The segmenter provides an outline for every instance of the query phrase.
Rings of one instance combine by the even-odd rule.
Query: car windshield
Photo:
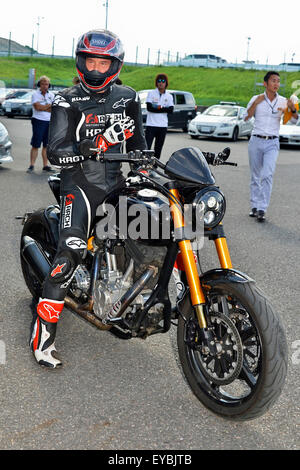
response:
[[[211,116],[230,117],[234,117],[238,115],[238,109],[231,106],[213,106],[205,110],[203,114],[206,115]]]
[[[297,123],[290,121],[292,120],[289,121],[285,124],[283,125],[290,125],[288,126],[293,125],[300,126],[300,118]],[[282,121],[281,124],[283,124]]]
[[[20,96],[18,96],[18,98],[26,100],[30,100],[32,96],[33,93],[31,91],[29,92],[28,92]]]
[[[26,96],[28,94],[30,97],[29,92],[21,91],[16,91],[11,93],[5,98],[8,99],[21,98],[22,96],[22,98]]]

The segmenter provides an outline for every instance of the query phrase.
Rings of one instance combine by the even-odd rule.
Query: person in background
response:
[[[145,137],[149,151],[155,139],[154,147],[155,157],[160,159],[162,150],[166,135],[168,126],[168,114],[172,113],[174,109],[174,104],[172,95],[166,90],[168,86],[168,77],[164,74],[157,74],[155,81],[156,88],[148,93],[146,100],[147,112]],[[157,174],[152,172],[152,176],[158,176]]]
[[[278,72],[270,71],[265,75],[264,80],[265,92],[259,95],[253,96],[248,105],[244,118],[245,121],[254,116],[255,121],[248,147],[250,172],[250,198],[251,210],[249,214],[250,217],[256,217],[258,222],[264,222],[266,212],[270,202],[274,172],[279,151],[279,131],[281,118],[285,110],[289,108],[292,114],[292,122],[297,122],[298,116],[295,106],[291,99],[287,99],[277,93],[280,86],[280,76]]]
[[[73,85],[76,85],[80,83],[79,77],[78,76],[74,76],[74,77],[72,81]]]
[[[42,149],[43,171],[45,172],[49,172],[53,171],[48,163],[47,154],[48,134],[52,103],[54,99],[54,94],[49,91],[50,81],[46,75],[40,77],[37,85],[39,88],[32,94],[32,107],[33,109],[31,123],[32,121],[32,133],[30,159],[30,165],[26,172],[33,173],[35,163],[38,156],[38,151],[42,143],[43,145]]]

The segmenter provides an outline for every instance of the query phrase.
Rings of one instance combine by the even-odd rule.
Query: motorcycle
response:
[[[136,168],[120,188],[107,194],[92,225],[85,254],[68,287],[64,306],[101,330],[106,330],[123,340],[134,338],[145,339],[154,334],[177,330],[176,341],[171,334],[178,365],[187,383],[200,402],[211,411],[222,417],[237,421],[253,419],[262,415],[275,403],[283,388],[287,370],[287,343],[281,321],[266,297],[251,278],[233,267],[222,222],[226,209],[226,198],[216,183],[207,161],[225,165],[237,165],[228,161],[230,148],[218,154],[204,154],[196,146],[175,151],[165,164],[155,158],[152,151],[137,151],[124,154],[101,154],[98,149],[93,149],[99,162],[119,161],[134,164]],[[48,182],[58,204],[24,215],[20,252],[22,272],[28,289],[36,301],[41,295],[43,282],[49,271],[56,253],[59,235],[60,209],[60,175],[49,176]],[[214,242],[220,266],[206,272],[201,271],[201,241],[204,237]],[[171,303],[168,287],[173,276],[176,287],[176,301]],[[134,224],[136,237],[120,230],[125,214],[127,228]],[[165,178],[160,182],[148,175],[151,168]],[[136,220],[136,208],[143,212],[143,219]],[[192,230],[200,220],[202,229]]]

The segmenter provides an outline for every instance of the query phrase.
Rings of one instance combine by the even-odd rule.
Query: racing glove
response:
[[[133,132],[135,128],[134,120],[127,116],[126,117],[116,122],[108,127],[102,134],[98,134],[93,140],[86,139],[79,143],[79,147],[80,153],[84,156],[90,156],[93,152],[89,149],[94,148],[99,148],[103,153],[107,151],[109,147],[120,143],[125,141],[133,136]]]

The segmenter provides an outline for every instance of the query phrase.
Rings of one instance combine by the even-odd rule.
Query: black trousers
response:
[[[150,150],[154,139],[155,139],[154,147],[155,157],[159,159],[161,155],[162,148],[164,143],[167,131],[167,127],[162,127],[146,126],[145,136],[148,148],[148,150]]]

